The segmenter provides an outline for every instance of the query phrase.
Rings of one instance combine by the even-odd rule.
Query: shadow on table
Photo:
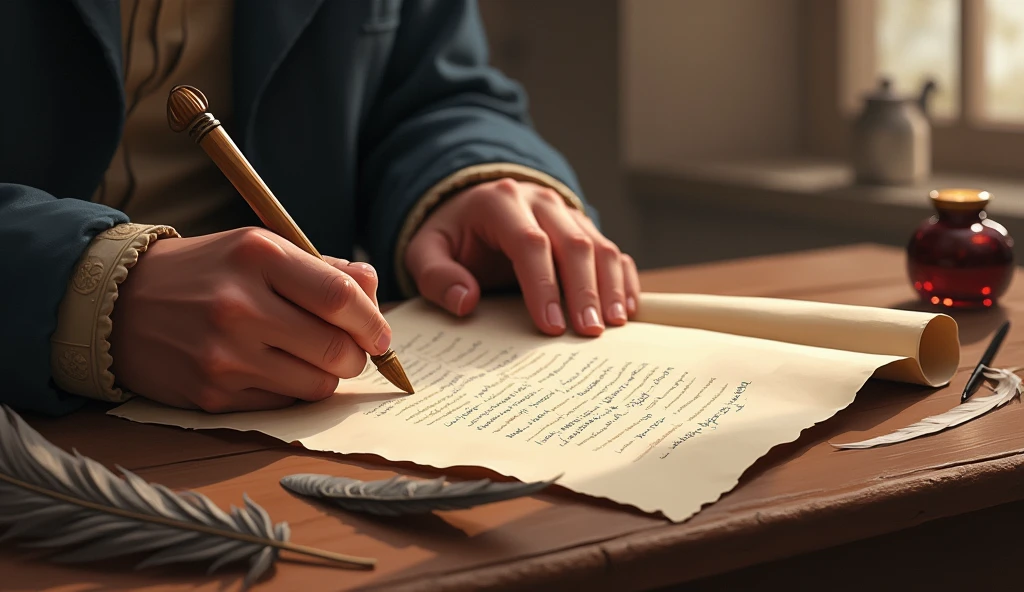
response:
[[[420,546],[433,550],[439,540],[460,543],[473,539],[476,546],[489,541],[490,529],[480,526],[480,520],[506,521],[510,515],[532,520],[539,514],[547,515],[548,510],[560,510],[564,503],[580,504],[613,512],[627,511],[661,524],[663,519],[650,517],[635,509],[604,499],[577,493],[555,483],[539,493],[523,498],[477,506],[472,510],[476,520],[472,523],[465,521],[470,512],[462,510],[447,510],[424,514],[413,514],[397,516],[380,516],[368,513],[345,510],[333,504],[300,496],[289,491],[289,495],[304,503],[311,504],[323,514],[351,525],[359,531],[394,546]],[[386,468],[415,479],[432,479],[443,476],[452,481],[487,479],[498,482],[515,480],[485,468],[472,466],[447,467],[440,471],[407,462],[391,461],[375,455],[345,455],[340,459],[336,453],[307,451],[305,455],[316,456],[373,469]],[[528,509],[514,510],[511,505],[534,501]],[[411,540],[409,534],[427,537],[422,541]],[[549,522],[549,517],[544,517],[540,521]]]
[[[450,573],[547,553],[666,524],[665,520],[604,500],[594,499],[554,485],[539,493],[528,497],[482,505],[469,510],[438,511],[429,514],[389,517],[345,510],[328,503],[296,497],[330,519],[339,521],[360,535],[371,538],[396,549],[417,548],[428,552],[428,557],[393,572],[385,572],[372,580],[372,586],[415,580],[429,574]],[[443,475],[454,481],[481,479],[505,481],[509,479],[490,470],[474,467],[448,467],[440,471],[405,462],[389,462],[373,455],[345,455],[343,462],[378,469],[383,467],[414,478],[434,478]],[[315,456],[338,459],[331,453],[308,453]]]
[[[0,572],[4,573],[2,590],[43,590],[64,589],[78,592],[131,591],[153,587],[189,589],[200,583],[205,589],[228,590],[239,590],[249,565],[245,560],[224,566],[212,575],[207,575],[208,563],[187,563],[156,567],[136,571],[131,568],[147,557],[144,553],[120,558],[70,565],[48,562],[43,552],[27,552],[9,544],[0,545],[3,561],[0,565]],[[28,576],[22,575],[16,570],[3,568],[4,563],[30,563],[52,566],[41,578],[38,570],[32,570]],[[273,577],[276,567],[272,566],[259,581],[266,581]]]
[[[210,430],[189,430],[173,426],[138,423],[105,414],[111,406],[92,402],[82,409],[66,416],[50,417],[24,412],[19,415],[51,443],[66,451],[74,450],[103,464],[113,470],[116,465],[135,471],[165,465],[231,455],[258,450],[287,447],[287,443],[256,432],[242,432],[224,429]],[[137,445],[126,446],[127,441]]]
[[[793,442],[776,445],[744,472],[739,481],[738,488],[776,467],[799,457],[820,446],[828,446],[830,442],[851,442],[875,436],[878,426],[901,414],[907,409],[929,397],[939,395],[939,390],[956,390],[949,387],[938,389],[923,386],[872,379],[859,391],[853,403],[827,420],[802,431],[800,437]],[[856,454],[863,451],[828,450],[825,454]]]
[[[908,300],[890,307],[895,309],[922,312],[947,314],[957,322],[959,329],[959,338],[961,345],[968,345],[989,339],[999,327],[1008,317],[1008,311],[1003,307],[998,305],[991,308],[979,309],[966,309],[958,310],[935,307],[919,300]]]
[[[175,464],[142,469],[136,472],[140,477],[176,490],[193,490],[250,475],[255,475],[263,468],[273,464],[281,456],[293,453],[289,451],[280,451],[277,457],[259,452],[226,455],[212,459],[205,459],[199,462],[189,461]],[[229,501],[238,504],[241,499]],[[295,454],[303,449],[295,448]]]

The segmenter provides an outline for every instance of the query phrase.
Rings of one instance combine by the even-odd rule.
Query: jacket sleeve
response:
[[[0,379],[4,388],[0,392],[0,402],[16,409],[53,415],[67,413],[79,408],[86,399],[60,390],[53,383],[51,369],[51,337],[57,325],[58,311],[74,267],[96,234],[129,220],[124,214],[108,207],[76,199],[58,199],[43,191],[23,185],[0,183],[0,275],[0,327]]]
[[[539,174],[520,174],[520,178],[548,179],[570,202],[573,197],[596,222],[596,212],[584,202],[577,178],[563,156],[535,133],[528,116],[527,99],[521,87],[488,65],[488,44],[475,0],[421,0],[403,3],[397,35],[382,84],[363,129],[360,148],[359,215],[365,235],[358,237],[379,273],[381,299],[402,297],[400,262],[395,260],[399,236],[410,213],[430,190],[465,169],[486,170],[485,165],[497,163],[517,172],[533,171]]]

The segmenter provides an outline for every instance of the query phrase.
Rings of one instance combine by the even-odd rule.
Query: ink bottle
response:
[[[924,301],[941,308],[982,308],[994,306],[1010,286],[1014,273],[1013,240],[1003,226],[988,217],[986,210],[991,197],[990,192],[974,189],[942,189],[931,191],[929,195],[936,213],[917,227],[907,246],[907,272],[914,289]]]

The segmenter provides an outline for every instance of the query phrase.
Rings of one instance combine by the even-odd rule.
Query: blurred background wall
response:
[[[997,0],[479,0],[491,44],[492,62],[527,87],[537,128],[575,165],[588,198],[601,210],[604,231],[635,256],[643,268],[861,242],[875,242],[903,247],[917,223],[931,214],[927,191],[938,186],[979,186],[994,193],[990,213],[1013,233],[1024,236],[1024,93],[1007,82],[1024,79],[1024,37],[1024,1]],[[913,97],[928,74],[940,80],[932,144],[933,170],[925,180],[908,186],[866,186],[856,183],[851,165],[850,130],[867,94],[883,75],[894,79],[896,91]]]
[[[799,148],[799,77],[798,2],[794,0],[773,0],[753,2],[746,0],[625,0],[621,5],[624,162],[630,168],[672,171],[694,160],[761,156],[769,154],[795,154]]]
[[[623,80],[620,10],[619,0],[481,0],[481,9],[490,39],[493,63],[525,86],[530,97],[534,122],[543,135],[567,156],[579,175],[588,198],[599,207],[605,234],[614,235],[623,249],[638,250],[638,222],[629,199],[623,157]]]

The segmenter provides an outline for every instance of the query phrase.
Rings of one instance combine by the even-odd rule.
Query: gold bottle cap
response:
[[[987,191],[977,189],[961,188],[945,188],[943,189],[933,190],[928,194],[937,208],[948,210],[979,210],[985,208],[991,198],[991,194]]]

